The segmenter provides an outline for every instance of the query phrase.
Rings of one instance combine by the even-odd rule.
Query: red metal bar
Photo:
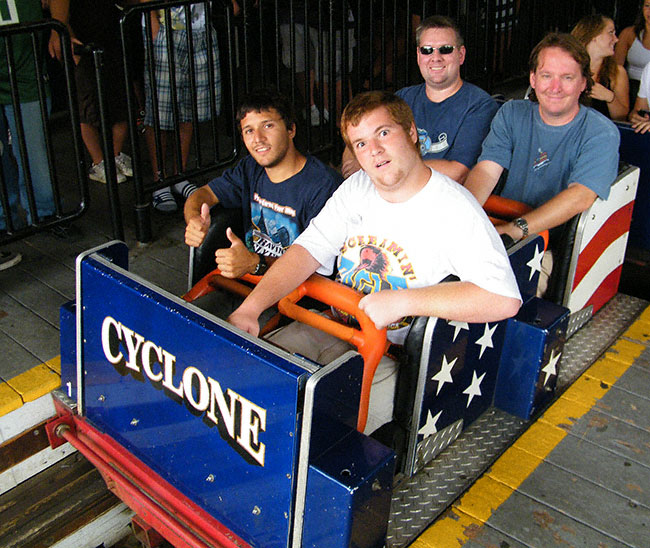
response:
[[[109,488],[147,523],[178,548],[250,548],[250,545],[242,540],[166,481],[150,468],[109,437],[99,432],[81,417],[73,416],[74,428],[70,427],[68,421],[57,429],[56,434],[69,442],[83,454],[102,474]]]

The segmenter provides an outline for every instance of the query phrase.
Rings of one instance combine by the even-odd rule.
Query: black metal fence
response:
[[[433,14],[448,15],[457,21],[464,36],[467,54],[462,77],[492,92],[506,82],[527,77],[528,52],[550,30],[568,31],[581,16],[598,10],[619,19],[620,0],[585,3],[550,0],[239,0],[235,14],[232,0],[159,0],[129,7],[120,22],[131,152],[133,156],[136,238],[142,242],[151,241],[150,193],[187,179],[214,173],[235,159],[241,150],[234,111],[242,94],[260,86],[277,88],[292,98],[300,119],[297,138],[298,146],[337,165],[343,145],[336,124],[342,108],[353,94],[366,89],[396,89],[421,81],[415,54],[415,29],[422,19]],[[55,206],[54,216],[45,220],[38,212],[29,170],[29,147],[21,128],[15,131],[24,170],[30,226],[19,230],[17,221],[10,217],[7,232],[0,233],[1,243],[80,214],[87,205],[86,172],[80,143],[68,33],[63,26],[51,21],[37,24],[0,27],[7,63],[12,67],[11,36],[23,32],[31,33],[35,65],[42,66],[43,44],[40,34],[54,28],[64,39],[65,106],[75,149],[79,201],[70,212],[62,204],[51,143],[46,146]],[[123,238],[122,215],[116,185],[110,131],[102,115],[102,129],[114,236]],[[101,111],[106,77],[101,51],[89,44],[87,51],[93,55]],[[50,134],[46,94],[39,88],[41,117],[46,138]],[[0,200],[5,212],[12,208],[5,178],[0,179]],[[206,104],[199,110],[199,80],[202,74],[209,80]],[[197,50],[204,50],[208,61],[199,69],[194,58]],[[20,114],[20,96],[12,99],[13,108]],[[141,112],[145,111],[145,138],[141,133]],[[191,106],[181,108],[183,93]],[[189,84],[178,84],[187,75]],[[158,72],[168,75],[162,81]]]
[[[88,208],[88,189],[85,175],[84,156],[78,121],[69,34],[62,24],[52,20],[34,23],[0,26],[0,74],[7,78],[2,87],[0,110],[0,150],[2,158],[0,166],[0,245],[78,218]],[[70,140],[65,143],[66,148],[72,146],[75,174],[64,181],[60,174],[61,164],[57,160],[56,148],[52,138],[52,121],[50,115],[50,95],[44,63],[48,38],[52,30],[61,33],[64,47],[63,69],[66,76],[63,92],[66,102]],[[8,89],[10,100],[5,97]]]

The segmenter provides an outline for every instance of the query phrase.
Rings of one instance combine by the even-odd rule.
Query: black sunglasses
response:
[[[421,46],[418,48],[421,54],[427,56],[433,54],[434,50],[438,50],[441,55],[448,55],[452,53],[456,47],[452,45],[446,44],[448,45],[443,45],[439,47],[425,46]]]

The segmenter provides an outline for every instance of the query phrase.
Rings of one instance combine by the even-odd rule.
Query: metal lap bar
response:
[[[68,416],[64,421],[50,425],[56,436],[66,440],[83,454],[102,474],[110,490],[116,493],[121,499],[150,525],[177,547],[200,548],[208,548],[216,546],[227,548],[244,548],[249,546],[162,478],[142,462],[109,437],[100,433],[83,419],[76,417],[72,417],[73,427]]]
[[[364,370],[359,409],[357,428],[360,432],[364,430],[367,420],[370,390],[376,369],[379,362],[386,351],[386,329],[378,330],[373,323],[357,306],[363,295],[348,287],[317,275],[313,275],[290,294],[279,301],[278,308],[282,314],[322,330],[355,346],[364,359]],[[343,325],[294,304],[304,296],[309,296],[329,305],[336,307],[355,317],[361,327],[361,330]]]
[[[355,346],[364,359],[364,371],[357,428],[361,433],[364,429],[367,419],[370,390],[376,369],[387,348],[386,329],[378,330],[370,319],[356,306],[363,295],[353,289],[318,275],[313,275],[296,289],[278,302],[278,308],[281,314],[326,332]],[[215,269],[196,284],[182,299],[191,302],[214,291],[215,287],[221,287],[245,297],[252,291],[250,287],[221,276],[219,270]],[[305,296],[314,298],[325,304],[336,307],[355,317],[362,329],[356,329],[324,317],[301,307],[295,303]],[[261,277],[248,274],[240,279],[257,285]]]

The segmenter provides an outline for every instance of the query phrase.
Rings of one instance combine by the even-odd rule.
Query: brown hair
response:
[[[572,35],[563,33],[549,33],[535,46],[529,58],[529,69],[531,73],[536,72],[539,64],[539,58],[542,51],[548,48],[559,48],[566,52],[577,62],[580,67],[582,75],[586,80],[586,89],[582,92],[581,99],[588,96],[593,85],[593,79],[591,75],[590,64],[590,58],[584,46],[575,38]],[[532,101],[537,101],[534,89],[529,96]]]
[[[459,47],[464,45],[464,41],[461,33],[455,22],[450,18],[438,15],[436,15],[425,18],[416,29],[416,45],[420,46],[420,39],[422,34],[428,29],[447,28],[453,30],[456,36],[457,46]]]
[[[642,40],[642,34],[646,27],[646,23],[645,18],[643,12],[645,0],[641,0],[640,6],[634,25],[634,30],[635,34],[639,40]]]
[[[570,33],[574,37],[586,48],[589,43],[603,32],[608,22],[614,22],[611,18],[599,14],[584,16],[576,25]],[[603,59],[599,72],[596,76],[599,82],[607,87],[614,88],[618,72],[617,64],[613,55]]]
[[[414,119],[412,111],[405,101],[391,92],[378,90],[380,91],[374,91],[364,92],[357,95],[349,102],[342,113],[341,122],[341,134],[346,145],[351,148],[351,144],[348,135],[347,130],[350,125],[354,127],[358,126],[364,116],[381,107],[385,107],[394,122],[402,127],[408,135],[414,123]],[[419,142],[413,144],[418,151],[419,149]]]

